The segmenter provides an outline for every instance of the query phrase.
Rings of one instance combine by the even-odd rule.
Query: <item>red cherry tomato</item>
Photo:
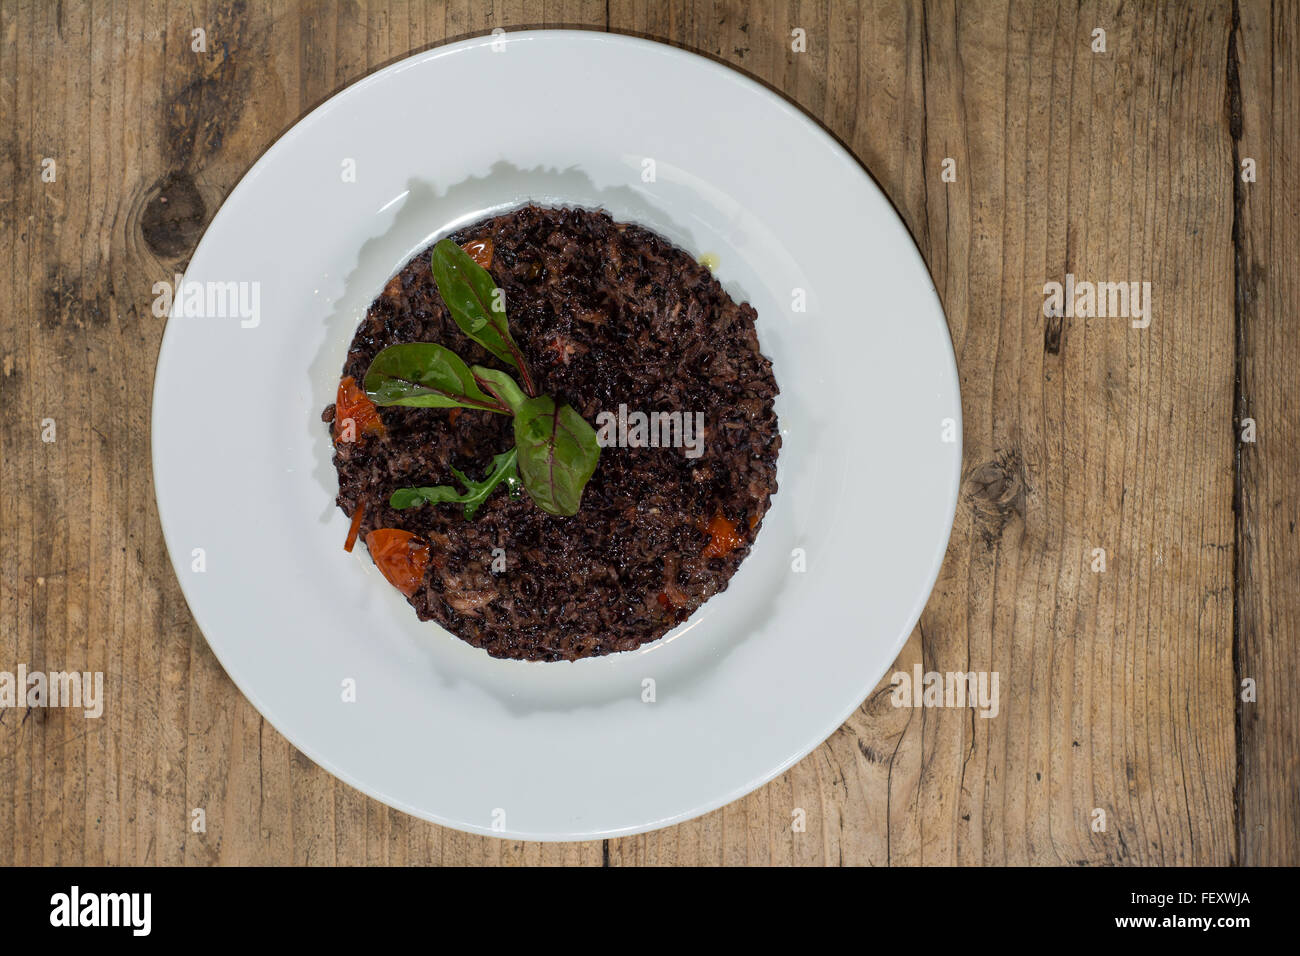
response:
[[[357,441],[362,435],[383,435],[384,427],[376,407],[351,375],[341,379],[336,399],[333,434],[336,443],[346,440]],[[347,430],[349,420],[352,424],[350,435]]]
[[[736,532],[736,522],[731,521],[719,514],[711,519],[703,530],[710,535],[711,540],[706,544],[701,554],[704,558],[722,557],[728,554],[736,547],[744,543],[744,537]]]
[[[478,265],[487,270],[491,265],[494,253],[494,245],[492,239],[471,240],[461,247]]]
[[[370,532],[366,537],[367,547],[377,567],[389,582],[409,598],[421,586],[430,558],[430,546],[411,533],[400,529],[382,528]]]

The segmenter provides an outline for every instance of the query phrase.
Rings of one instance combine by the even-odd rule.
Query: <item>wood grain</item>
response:
[[[1300,353],[1295,322],[1300,294],[1300,204],[1295,183],[1300,182],[1300,72],[1293,52],[1300,46],[1300,14],[1294,4],[1241,5],[1229,55],[1237,62],[1230,91],[1230,129],[1234,142],[1238,366],[1236,430],[1238,466],[1237,689],[1241,699],[1243,679],[1255,682],[1255,700],[1239,700],[1239,842],[1241,863],[1294,866],[1300,823],[1300,711],[1294,700],[1295,676],[1300,669],[1300,653],[1295,638],[1300,631],[1300,441]],[[1254,160],[1257,178],[1251,184],[1243,180],[1242,161]],[[1244,418],[1255,421],[1255,442],[1242,441]]]
[[[0,1],[0,163],[10,188],[0,196],[0,527],[0,668],[104,670],[108,705],[98,721],[64,709],[0,710],[0,863],[760,864],[1300,863],[1299,712],[1286,690],[1297,665],[1297,347],[1289,325],[1297,295],[1297,12],[1286,4],[1230,4],[791,2],[219,3],[140,0],[111,4]],[[999,672],[1000,714],[892,706],[887,682],[822,747],[760,791],[697,820],[640,837],[567,845],[525,844],[466,835],[420,822],[362,796],[313,765],[268,725],[229,682],[189,616],[164,549],[150,481],[149,392],[164,321],[151,314],[152,284],[183,268],[206,223],[254,160],[304,113],[353,81],[418,49],[495,28],[565,24],[643,34],[734,64],[803,106],[856,154],[896,205],[929,265],[949,318],[962,381],[965,454],[961,501],[940,582],[896,669]],[[1140,330],[1123,318],[1044,318],[1043,284],[1065,278],[1152,283],[1152,323]],[[1260,180],[1247,186],[1235,173],[1242,156],[1257,159]],[[1238,683],[1250,675],[1260,686],[1256,703],[1238,704]],[[1238,441],[1239,418],[1258,421],[1255,444]],[[206,810],[206,833],[189,829],[194,807]],[[191,30],[206,30],[207,52],[191,50]],[[42,159],[56,160],[56,181],[42,182]],[[56,421],[57,441],[41,441],[44,419]],[[1106,30],[1106,52],[1091,50],[1096,27]]]

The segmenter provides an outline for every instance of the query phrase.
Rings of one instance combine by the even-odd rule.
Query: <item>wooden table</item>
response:
[[[1295,703],[1300,631],[1300,349],[1294,327],[1300,284],[1300,19],[1296,3],[775,2],[706,4],[588,0],[475,3],[0,2],[0,399],[0,622],[0,668],[103,670],[108,704],[100,720],[55,708],[0,710],[0,863],[714,863],[1207,864],[1300,862],[1300,710]],[[164,549],[150,477],[150,390],[164,321],[152,315],[153,285],[183,269],[206,223],[254,160],[304,113],[368,72],[443,41],[522,25],[576,25],[649,35],[723,60],[781,90],[834,132],[874,174],[912,230],[944,301],[961,372],[965,452],[960,506],[939,583],[896,668],[1000,672],[1001,713],[892,707],[887,682],[817,751],[760,791],[706,817],[646,836],[565,846],[513,843],[443,830],[377,804],[317,768],[267,724],[226,678],[190,617]],[[1140,329],[1124,318],[1043,315],[1045,282],[1150,281],[1151,324]],[[192,809],[204,809],[206,832],[192,831]]]

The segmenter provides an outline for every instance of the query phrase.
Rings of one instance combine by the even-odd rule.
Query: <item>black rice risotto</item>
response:
[[[408,599],[421,620],[431,620],[495,657],[543,661],[569,660],[630,650],[664,635],[728,583],[755,540],[774,491],[780,438],[773,403],[778,391],[769,360],[761,354],[751,305],[734,303],[706,267],[653,232],[592,210],[530,206],[470,226],[450,237],[459,244],[492,240],[491,276],[504,291],[511,329],[542,392],[570,404],[594,427],[601,412],[680,412],[684,418],[702,412],[704,428],[695,448],[605,446],[575,517],[552,517],[524,497],[494,493],[470,521],[459,505],[441,504],[394,510],[388,498],[398,487],[455,484],[452,467],[480,478],[488,461],[513,445],[510,418],[477,410],[386,406],[376,410],[383,429],[335,445],[339,506],[351,517],[361,505],[360,535],[384,528],[403,529],[429,545],[429,561]],[[377,352],[398,343],[439,342],[472,363],[503,369],[503,364],[461,332],[438,295],[427,250],[411,260],[374,301],[354,337],[342,374],[360,383]],[[321,418],[333,424],[337,407],[331,404]]]

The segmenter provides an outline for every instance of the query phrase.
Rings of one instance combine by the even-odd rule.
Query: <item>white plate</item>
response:
[[[832,734],[883,676],[920,615],[944,556],[959,480],[960,427],[957,375],[943,312],[921,257],[893,208],[855,160],[803,113],[755,82],[710,60],[650,41],[592,32],[537,31],[468,40],[416,55],[360,81],[315,110],[271,147],[224,203],[194,254],[184,288],[257,290],[258,311],[204,304],[202,317],[171,311],[158,364],[153,407],[153,460],[158,504],[168,549],[193,615],[228,674],[259,711],[305,755],[360,790],[408,813],[467,831],[532,840],[602,838],[663,827],[729,803],[782,772]],[[695,255],[714,254],[726,289],[757,308],[759,338],[781,388],[779,488],[754,549],[728,587],[667,638],[636,651],[570,664],[497,661],[417,617],[363,553],[342,552],[348,521],[332,502],[338,488],[321,411],[333,398],[348,343],[369,302],[412,254],[459,225],[528,200],[596,206],[656,230]],[[356,702],[343,702],[344,682],[355,681]]]

